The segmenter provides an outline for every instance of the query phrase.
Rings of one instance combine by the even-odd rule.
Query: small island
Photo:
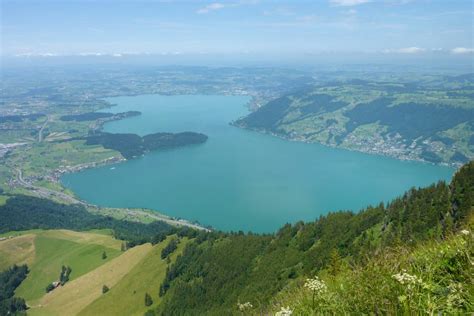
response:
[[[167,149],[185,146],[188,145],[204,143],[208,138],[208,136],[200,133],[191,132],[171,133],[157,133],[146,135],[142,137],[136,134],[126,133],[117,133],[97,132],[86,137],[86,145],[102,145],[104,148],[116,150],[120,152],[124,158],[128,159],[140,156],[148,152],[160,149]]]

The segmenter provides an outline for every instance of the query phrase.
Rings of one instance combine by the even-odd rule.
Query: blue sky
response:
[[[1,55],[84,55],[105,54],[119,56],[127,54],[158,54],[167,55],[190,54],[229,54],[233,55],[258,54],[276,54],[288,56],[319,54],[348,54],[357,53],[395,55],[412,55],[443,54],[451,56],[473,56],[474,0],[357,0],[269,1],[259,0],[214,1],[106,0],[62,1],[2,0],[2,40]]]

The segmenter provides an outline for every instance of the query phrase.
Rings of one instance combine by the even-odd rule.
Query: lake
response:
[[[106,123],[104,131],[115,133],[135,133],[141,135],[158,132],[178,132],[187,131],[200,132],[209,136],[208,141],[204,144],[163,151],[152,152],[142,157],[111,166],[105,166],[63,176],[62,181],[65,186],[71,189],[83,200],[100,206],[149,208],[171,216],[199,222],[222,230],[271,232],[288,222],[292,223],[300,220],[311,221],[330,211],[343,210],[357,211],[369,205],[392,199],[412,187],[425,186],[440,180],[450,180],[455,169],[416,162],[399,161],[391,158],[331,148],[322,145],[293,142],[231,126],[230,122],[248,113],[246,105],[250,98],[243,96],[220,96],[186,95],[178,96],[142,95],[142,96],[107,98],[109,102],[117,105],[106,111],[115,113],[133,110],[141,111],[143,115]]]

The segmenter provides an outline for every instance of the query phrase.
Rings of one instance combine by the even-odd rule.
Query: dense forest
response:
[[[203,134],[191,132],[171,133],[157,133],[146,135],[144,137],[134,134],[115,134],[103,132],[99,132],[86,137],[86,145],[101,145],[105,148],[116,150],[120,152],[124,157],[128,159],[140,156],[147,152],[160,149],[166,149],[184,146],[194,144],[198,144],[203,143],[207,140],[207,136]]]
[[[65,121],[76,121],[80,122],[85,121],[91,121],[99,119],[106,119],[110,118],[117,119],[122,119],[127,117],[136,116],[140,115],[142,113],[138,111],[128,111],[126,112],[119,113],[97,112],[90,112],[78,114],[65,115],[60,117],[60,120]]]
[[[275,296],[303,278],[312,276],[326,270],[340,271],[345,264],[353,269],[360,267],[373,267],[375,258],[397,248],[407,252],[422,244],[432,242],[438,243],[448,239],[472,220],[474,197],[474,161],[460,169],[449,185],[443,182],[421,189],[413,189],[386,205],[382,204],[365,209],[358,213],[346,212],[331,213],[311,223],[286,224],[273,236],[262,236],[242,233],[221,235],[214,233],[207,234],[205,238],[198,238],[186,248],[183,254],[168,270],[160,291],[164,301],[156,310],[157,315],[184,315],[191,310],[197,314],[220,315],[238,314],[236,307],[237,302],[251,302],[255,312],[268,310],[270,303]],[[472,299],[472,265],[454,252],[453,257],[446,258],[448,267],[440,277],[444,280],[456,280],[463,284],[471,284],[470,293]],[[404,308],[390,300],[384,312],[401,312]],[[465,300],[456,308],[460,311],[473,310],[472,301]],[[449,295],[445,293],[436,293],[441,301]],[[367,304],[365,312],[373,312],[376,308]],[[442,288],[442,283],[434,285]],[[472,243],[469,251],[473,252]]]
[[[18,266],[14,265],[9,269],[0,273],[0,315],[18,315],[27,309],[27,307],[24,299],[16,297],[14,297],[14,291],[21,283],[26,277],[28,273],[28,268],[26,265]]]
[[[394,106],[394,99],[382,97],[366,104],[362,104],[344,113],[350,120],[346,125],[347,133],[351,132],[358,126],[378,121],[383,125],[388,127],[388,132],[401,134],[406,139],[410,142],[420,137],[429,137],[436,134],[439,130],[447,130],[461,123],[474,120],[474,111],[460,108],[454,108],[442,105],[432,104],[404,103]]]
[[[12,122],[22,122],[25,120],[31,120],[33,121],[38,120],[36,119],[46,116],[43,114],[29,114],[25,115],[14,115],[0,116],[0,125],[1,123]]]
[[[113,230],[116,238],[128,241],[129,246],[151,241],[156,235],[161,234],[167,235],[173,233],[177,230],[172,226],[160,221],[153,222],[149,224],[119,220],[109,217],[92,214],[86,210],[86,208],[80,205],[70,205],[57,203],[51,200],[21,195],[9,197],[5,205],[0,206],[0,233],[11,231],[15,231],[33,229],[68,229],[82,231],[86,230],[108,228]]]

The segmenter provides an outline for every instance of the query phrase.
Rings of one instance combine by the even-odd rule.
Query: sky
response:
[[[253,0],[217,1],[123,0],[1,0],[1,56],[25,56],[104,55],[116,57],[153,54],[165,56],[190,55],[230,55],[234,56],[257,55],[277,55],[293,57],[323,54],[333,55],[364,54],[382,56],[423,56],[442,55],[451,58],[472,58],[474,54],[474,0],[311,0],[275,1]]]

